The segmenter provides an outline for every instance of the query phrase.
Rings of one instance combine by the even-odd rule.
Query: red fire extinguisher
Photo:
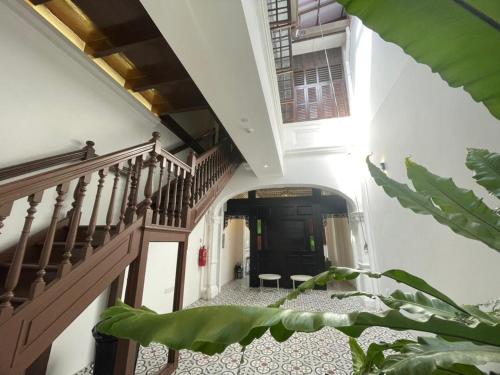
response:
[[[199,267],[203,267],[206,266],[207,262],[208,249],[204,246],[202,246],[199,250],[199,254],[198,263]]]

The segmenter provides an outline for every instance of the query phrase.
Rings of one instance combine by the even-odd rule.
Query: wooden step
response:
[[[35,263],[26,263],[22,265],[21,272],[18,283],[14,291],[14,296],[11,300],[12,305],[16,308],[25,302],[30,300],[31,286],[37,277],[37,273],[39,269],[39,265]],[[45,269],[46,273],[44,276],[45,283],[48,284],[57,278],[58,265],[48,265]],[[0,263],[0,291],[4,290],[5,281],[10,267],[10,263]]]

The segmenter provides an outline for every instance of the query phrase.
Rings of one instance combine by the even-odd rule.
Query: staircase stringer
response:
[[[174,309],[181,309],[184,282],[187,242],[190,233],[233,174],[240,162],[240,155],[234,147],[228,144],[221,144],[200,157],[199,162],[193,156],[188,166],[161,149],[155,137],[151,142],[75,164],[75,166],[66,166],[12,183],[0,186],[0,208],[9,207],[11,201],[30,194],[31,189],[46,189],[76,178],[109,168],[111,173],[126,175],[126,182],[131,181],[128,201],[127,206],[134,210],[133,222],[120,222],[110,229],[108,219],[113,217],[112,212],[107,215],[106,226],[102,228],[107,234],[97,247],[88,242],[86,256],[78,262],[74,262],[68,272],[47,284],[41,292],[13,310],[10,316],[0,321],[0,337],[5,339],[0,340],[0,375],[17,375],[23,372],[42,355],[46,354],[52,343],[82,311],[129,268],[125,302],[137,307],[141,305],[148,248],[149,242],[179,242],[175,292]],[[177,204],[163,209],[161,197],[151,184],[157,158],[176,176],[175,193]],[[135,359],[135,344],[128,341],[121,341],[117,361],[117,375],[133,374]],[[145,150],[149,150],[147,177],[144,202],[136,202],[140,173],[131,170],[134,160],[146,159]],[[177,353],[171,352],[167,364],[161,373],[168,374],[174,371],[177,365]],[[28,236],[27,249],[46,235],[47,230]],[[175,215],[171,226],[159,220],[160,215],[165,215]],[[74,224],[66,217],[57,223],[57,228]],[[168,182],[160,189],[168,191],[175,186]],[[91,226],[79,226],[77,231],[88,232]],[[3,258],[15,252],[17,248],[2,253]],[[118,209],[126,203],[114,202]],[[0,218],[1,222],[11,213],[6,209],[7,214]],[[31,187],[29,178],[34,180],[35,187]],[[120,169],[128,163],[129,169]],[[120,291],[115,291],[117,296],[121,295]],[[121,370],[121,364],[127,365]]]

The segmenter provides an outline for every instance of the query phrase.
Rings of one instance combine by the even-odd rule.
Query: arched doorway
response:
[[[236,226],[239,217],[247,220],[249,231],[249,252],[246,257],[242,252],[242,233],[236,234],[232,225],[225,230],[221,258],[221,281],[227,283],[228,260],[238,259],[237,263],[245,266],[248,257],[250,261],[249,286],[256,287],[260,285],[259,274],[281,274],[280,286],[292,288],[291,275],[315,275],[325,270],[332,262],[329,258],[328,245],[334,244],[330,252],[335,255],[335,261],[341,261],[343,266],[354,266],[354,262],[348,263],[345,259],[354,259],[351,248],[349,224],[342,226],[343,220],[339,221],[330,227],[333,231],[330,236],[324,225],[330,220],[330,216],[347,219],[348,211],[348,204],[345,198],[330,191],[308,187],[279,187],[281,188],[259,189],[238,195],[227,201],[224,216],[226,224],[230,220]],[[239,249],[234,253],[227,250],[235,247]],[[232,241],[236,238],[236,243],[226,244],[228,239]],[[335,240],[329,242],[332,236]]]

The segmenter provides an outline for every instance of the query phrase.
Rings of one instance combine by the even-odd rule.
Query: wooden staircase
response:
[[[135,306],[141,306],[148,246],[150,241],[179,241],[173,310],[181,309],[182,305],[185,265],[188,235],[210,206],[236,169],[241,160],[240,154],[230,142],[221,143],[197,158],[191,153],[186,164],[162,148],[158,133],[153,133],[153,139],[145,143],[109,154],[96,157],[91,143],[82,151],[60,155],[0,170],[0,178],[18,177],[27,171],[40,173],[0,185],[0,229],[16,230],[8,225],[12,218],[13,207],[23,203],[26,208],[26,215],[19,231],[19,237],[15,245],[0,251],[0,374],[44,374],[41,358],[48,358],[52,341],[99,295],[111,285],[110,302],[122,295],[125,268],[129,266],[125,302]],[[120,339],[115,374],[133,374],[137,344]],[[47,228],[32,234],[31,227],[37,216],[37,209],[44,198],[53,200]],[[174,372],[177,362],[177,353],[172,351],[162,374]],[[61,163],[69,164],[42,173],[42,169]],[[89,194],[91,184],[95,184],[95,193]],[[88,218],[84,226],[82,217]]]

